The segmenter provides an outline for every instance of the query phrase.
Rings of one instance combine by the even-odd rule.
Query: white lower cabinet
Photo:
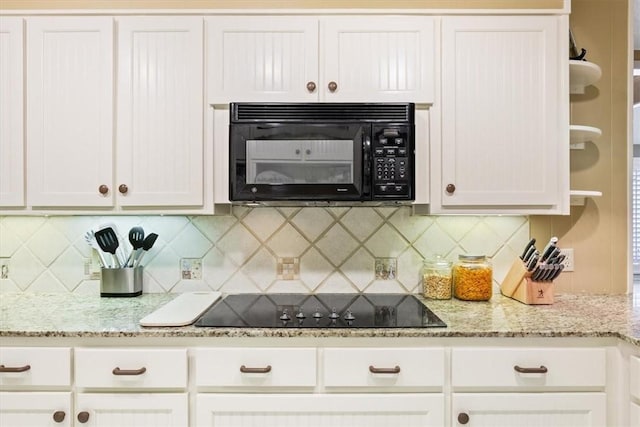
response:
[[[632,403],[631,401],[629,411],[630,409],[630,426],[640,426],[640,405],[633,402]]]
[[[517,426],[538,427],[561,426],[606,426],[606,397],[605,393],[454,393],[452,399],[452,426],[466,425],[476,427]]]
[[[384,426],[420,427],[440,426],[444,425],[444,398],[442,394],[284,394],[226,394],[198,393],[196,400],[196,426],[234,427],[255,426],[300,427],[361,427]]]
[[[188,425],[188,393],[80,393],[75,396],[76,422],[88,427],[97,426],[113,427],[118,426],[153,427],[161,426],[174,427],[183,427]]]
[[[427,389],[442,390],[445,380],[445,353],[443,348],[326,348],[323,355],[324,367],[323,372],[324,386],[330,389],[342,387],[365,388],[373,388],[406,391],[410,389],[422,390]]]
[[[605,426],[607,422],[606,412],[607,402],[605,393],[607,364],[605,348],[510,348],[470,347],[472,348],[453,348],[451,365],[452,399],[452,425],[487,426],[522,426],[533,427],[564,426]]]
[[[24,347],[2,346],[0,352],[0,426],[21,427],[69,426],[73,425],[72,419],[71,366],[71,348],[65,347]]]
[[[385,426],[423,427],[444,425],[445,415],[445,399],[442,390],[445,379],[445,353],[443,348],[292,348],[272,347],[268,348],[194,348],[195,380],[197,388],[195,426],[237,427],[246,426],[313,427],[317,426],[354,427]]]
[[[64,427],[73,425],[71,405],[71,392],[2,392],[0,395],[0,426],[15,427],[44,427],[55,426]]]
[[[96,426],[121,426],[150,427],[160,426],[183,427],[189,425],[189,402],[187,390],[188,372],[187,348],[112,348],[76,348],[74,364],[75,376],[75,417],[77,425]]]

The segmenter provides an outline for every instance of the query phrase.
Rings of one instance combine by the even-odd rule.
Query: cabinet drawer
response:
[[[630,359],[630,391],[631,397],[640,400],[640,357],[631,356]]]
[[[324,383],[326,387],[388,387],[397,388],[410,387],[414,388],[421,387],[441,388],[444,382],[444,350],[440,348],[431,349],[403,348],[382,349],[372,348],[326,348],[324,352]]]
[[[543,348],[492,349],[486,348],[470,348],[466,349],[453,349],[452,354],[452,387],[505,387],[529,389],[560,387],[604,388],[605,384],[606,356],[605,349]]]
[[[69,386],[71,382],[71,352],[70,348],[47,348],[25,347],[0,348],[0,363],[3,367],[0,373],[0,385],[3,389],[36,386]]]
[[[200,348],[195,350],[196,386],[221,387],[312,387],[316,385],[316,349],[312,348]]]
[[[187,383],[187,349],[96,349],[80,348],[75,350],[75,367],[76,383],[77,387],[122,388],[185,388]]]

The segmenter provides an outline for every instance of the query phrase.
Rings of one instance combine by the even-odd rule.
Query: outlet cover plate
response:
[[[202,280],[202,258],[182,258],[180,263],[181,275],[182,280]]]

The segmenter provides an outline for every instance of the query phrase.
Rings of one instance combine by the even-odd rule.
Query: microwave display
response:
[[[409,202],[413,200],[414,174],[414,143],[413,104],[262,104],[238,103],[231,105],[230,140],[230,197],[233,202],[276,204],[290,204],[298,202]]]

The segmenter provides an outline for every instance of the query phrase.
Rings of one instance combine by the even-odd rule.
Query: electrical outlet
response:
[[[0,279],[8,279],[9,277],[9,258],[0,258]]]
[[[283,258],[277,258],[277,264],[276,275],[279,280],[298,280],[300,273],[300,261],[298,257],[285,257]]]
[[[84,274],[87,279],[92,280],[97,280],[101,279],[101,267],[100,263],[96,258],[92,256],[92,257],[84,259]]]
[[[565,257],[563,261],[564,267],[563,271],[566,272],[573,272],[574,270],[574,252],[573,248],[563,248],[560,250],[560,254],[565,255]]]
[[[374,271],[376,280],[392,280],[396,279],[397,275],[397,258],[375,258]]]
[[[181,275],[182,279],[191,280],[202,280],[202,259],[198,258],[181,258]]]

